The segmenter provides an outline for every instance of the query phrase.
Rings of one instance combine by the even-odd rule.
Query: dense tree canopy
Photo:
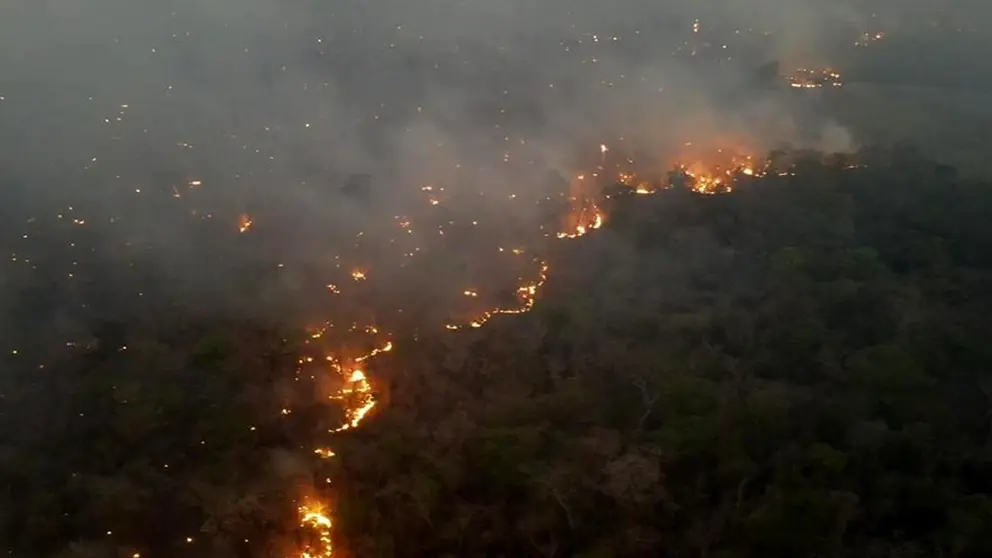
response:
[[[992,207],[992,189],[958,181],[946,167],[931,165],[910,151],[866,154],[867,168],[800,155],[795,176],[756,179],[725,195],[701,196],[674,190],[616,200],[607,229],[571,243],[553,266],[552,280],[536,312],[456,340],[442,339],[382,368],[392,381],[390,407],[341,449],[348,489],[340,515],[342,534],[358,555],[457,556],[986,556],[992,549],[990,384],[989,313],[992,308],[992,225],[984,216]]]
[[[353,556],[500,556],[857,557],[986,556],[992,554],[992,332],[992,190],[905,149],[862,153],[857,161],[793,153],[773,161],[791,171],[743,179],[731,193],[701,196],[675,187],[652,196],[612,195],[609,222],[598,233],[555,245],[550,279],[533,313],[497,318],[481,330],[418,333],[373,366],[383,405],[361,428],[334,436],[335,461],[313,458],[310,445],[327,426],[327,409],[312,399],[316,388],[293,380],[302,343],[284,328],[173,311],[132,323],[94,324],[92,340],[59,352],[41,369],[10,364],[0,415],[0,540],[10,556],[114,556],[134,548],[145,556],[271,556],[293,546],[296,487],[331,477],[339,543]]]

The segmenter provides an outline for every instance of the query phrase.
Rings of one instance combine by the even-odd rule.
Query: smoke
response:
[[[120,0],[101,0],[84,4],[52,0],[7,3],[1,46],[7,110],[20,116],[22,127],[4,126],[21,140],[17,153],[80,167],[116,136],[112,128],[98,126],[122,104],[129,105],[128,117],[143,144],[185,140],[197,146],[196,163],[233,172],[245,162],[229,157],[244,144],[223,138],[235,135],[262,151],[255,165],[316,168],[385,167],[401,172],[421,164],[420,153],[402,155],[417,140],[445,144],[454,156],[485,160],[497,116],[488,110],[507,111],[512,133],[537,133],[544,142],[562,144],[561,136],[618,121],[624,125],[643,116],[648,103],[672,108],[693,97],[705,102],[720,80],[670,56],[677,35],[688,37],[694,7],[670,7],[651,2],[592,3],[588,2],[461,2],[437,0],[415,4],[391,1],[374,3],[340,2],[320,6],[302,2],[165,1],[145,8]],[[808,28],[822,10],[791,8],[768,2],[740,14],[749,27],[763,21],[773,30],[800,28],[808,43],[816,43]],[[465,141],[480,152],[452,149]],[[648,99],[646,95],[664,87],[669,93]],[[747,69],[730,64],[716,73]],[[163,152],[157,156],[169,162],[179,156]],[[134,145],[116,151],[133,156]],[[623,51],[628,42],[640,52]],[[786,34],[790,45],[799,39]]]
[[[613,161],[635,161],[639,171],[663,177],[674,164],[719,153],[756,155],[785,146],[844,152],[860,146],[866,129],[889,128],[891,121],[866,111],[835,111],[850,89],[793,92],[781,76],[799,67],[835,66],[856,82],[924,80],[966,84],[987,41],[974,24],[992,21],[992,4],[917,0],[617,0],[155,0],[3,0],[0,4],[0,362],[0,393],[7,405],[0,430],[33,436],[50,413],[68,413],[48,387],[76,391],[75,380],[48,376],[79,349],[114,353],[162,335],[199,337],[201,325],[284,324],[296,334],[308,325],[318,365],[328,367],[320,351],[351,359],[390,339],[402,339],[520,306],[520,295],[544,276],[547,250],[560,224],[562,193],[585,184],[577,176]],[[647,264],[665,268],[665,296],[678,297],[687,269],[718,254],[707,237],[693,244],[680,261],[640,261],[635,248],[603,235],[620,275]],[[297,453],[270,456],[280,493],[315,480]],[[272,398],[307,409],[289,373]],[[318,379],[320,402],[343,381],[327,369]],[[961,119],[977,136],[992,129],[992,115],[984,127],[979,119]],[[887,40],[862,48],[855,40],[885,30]],[[859,91],[885,109],[895,98]],[[134,361],[120,361],[123,374],[143,372]],[[923,121],[932,113],[906,110]]]
[[[793,96],[756,78],[761,65],[777,60],[784,68],[838,61],[860,31],[873,29],[884,11],[896,20],[924,3],[821,2],[784,0],[691,2],[555,0],[543,2],[462,0],[305,2],[301,0],[169,0],[139,5],[127,0],[8,0],[0,20],[0,156],[5,184],[3,195],[51,220],[58,211],[109,227],[92,248],[129,263],[136,245],[147,251],[163,282],[199,293],[204,303],[218,300],[228,284],[243,277],[244,261],[262,267],[276,253],[280,263],[310,265],[318,275],[341,266],[335,255],[358,231],[389,245],[396,218],[422,210],[424,184],[460,195],[451,212],[470,207],[497,222],[536,221],[539,210],[505,200],[523,193],[539,199],[550,174],[568,179],[595,157],[600,142],[628,154],[648,154],[662,173],[688,146],[759,152],[785,145],[843,151],[854,147],[856,133]],[[238,213],[252,213],[261,238],[250,248],[208,241],[203,228],[233,229]],[[368,205],[342,195],[339,189],[355,174],[370,174],[373,194]],[[21,222],[8,222],[10,253],[20,253]],[[305,276],[283,273],[280,285],[307,283]],[[362,250],[377,252],[371,240]]]

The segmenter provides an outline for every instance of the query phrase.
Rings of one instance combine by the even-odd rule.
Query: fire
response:
[[[497,315],[505,315],[522,314],[531,310],[536,302],[536,296],[540,288],[546,283],[550,266],[546,262],[542,262],[537,280],[523,285],[517,288],[516,295],[520,306],[508,308],[495,308],[487,311],[471,321],[463,324],[447,324],[446,328],[453,331],[468,328],[480,328]]]
[[[325,359],[331,373],[340,379],[341,387],[328,398],[341,404],[346,420],[331,432],[340,432],[358,427],[377,403],[372,385],[362,364],[377,356],[393,350],[393,342],[387,341],[360,356],[349,359],[341,359],[334,355],[328,355]],[[333,554],[331,513],[325,504],[309,501],[299,507],[299,525],[302,530],[316,533],[317,541],[299,551],[295,558],[331,558]],[[336,455],[331,448],[319,447],[313,450],[314,454],[323,459],[330,459]],[[326,328],[310,328],[310,339],[319,339],[325,333]],[[355,325],[351,328],[370,334],[378,334],[378,329],[373,326],[360,327]],[[314,362],[312,357],[301,358],[300,365]]]
[[[792,75],[787,78],[789,83],[790,87],[798,89],[812,89],[821,88],[826,86],[835,87],[839,87],[843,86],[843,82],[840,73],[830,68],[815,69],[799,68]]]
[[[674,170],[688,179],[686,186],[700,194],[712,194],[731,191],[735,182],[742,177],[764,176],[768,167],[768,162],[758,163],[752,155],[745,155],[743,150],[737,149],[730,150],[718,149],[714,152],[706,153],[702,152],[684,157],[682,162],[676,164]],[[639,183],[635,189],[635,193],[648,194],[654,192],[647,183]],[[626,184],[633,184],[633,180],[629,180]]]
[[[638,195],[649,195],[678,184],[706,194],[730,191],[734,183],[743,177],[762,176],[767,170],[768,162],[760,162],[751,154],[754,150],[745,148],[751,138],[726,135],[697,145],[690,141],[682,144],[677,151],[652,157],[648,167],[628,156],[614,154],[608,161],[604,156],[594,173],[579,176],[571,185],[572,212],[567,218],[564,231],[558,234],[558,238],[574,238],[603,225],[606,217],[599,204],[603,188],[626,187],[627,192]],[[667,180],[643,178],[663,176],[667,173]],[[604,143],[599,152],[605,156]],[[594,181],[585,180],[587,176],[595,177]]]
[[[876,42],[883,40],[887,35],[883,32],[864,32],[854,44],[859,47],[867,47]]]
[[[374,357],[380,354],[391,351],[393,347],[392,342],[386,342],[383,346],[379,347],[364,355],[355,359],[356,362],[362,362]],[[374,333],[378,330],[370,332]]]
[[[691,180],[690,188],[698,193],[705,194],[711,194],[731,191],[736,175],[755,176],[757,171],[752,166],[709,167],[697,163],[690,165],[680,165],[676,168]]]
[[[327,357],[332,370],[342,381],[342,386],[337,393],[331,395],[330,399],[341,402],[344,407],[346,421],[340,426],[331,431],[338,432],[358,427],[361,422],[376,405],[376,401],[372,384],[360,364],[374,357],[392,350],[393,346],[392,342],[387,342],[382,345],[361,356],[352,359],[351,364],[346,365],[333,357]]]
[[[575,213],[571,214],[568,221],[575,223],[566,231],[560,232],[556,235],[558,239],[575,238],[586,235],[589,231],[601,228],[604,223],[604,214],[596,204],[590,203]]]
[[[347,398],[351,400],[350,404],[346,404],[345,413],[347,419],[345,423],[332,431],[339,432],[357,427],[365,417],[377,404],[372,390],[372,386],[363,370],[356,368],[350,371],[346,384],[339,393],[331,397],[332,399]]]
[[[244,233],[248,231],[252,227],[253,223],[253,219],[247,214],[241,214],[238,219],[239,232]]]
[[[584,235],[590,231],[601,228],[604,223],[604,214],[593,198],[600,195],[599,186],[593,181],[586,180],[587,175],[581,174],[576,176],[570,185],[570,198],[573,210],[565,217],[564,230],[556,234],[558,239],[576,238]],[[609,149],[605,144],[600,144],[600,152],[604,158]]]
[[[642,195],[652,194],[656,192],[655,187],[646,181],[642,181],[638,182],[634,173],[630,172],[620,172],[616,179],[618,183],[626,186],[632,189],[635,194]]]
[[[299,507],[300,521],[301,526],[315,533],[317,542],[307,545],[299,554],[299,558],[331,558],[333,554],[333,546],[331,532],[333,525],[332,521],[322,505],[307,503]]]
[[[347,358],[331,355],[325,358],[330,373],[340,382],[340,387],[328,398],[342,406],[345,421],[329,432],[335,433],[359,427],[377,404],[376,394],[368,373],[368,365],[376,357],[393,350],[393,342],[386,341],[359,356]],[[682,158],[689,162],[675,165],[675,169],[691,180],[687,185],[697,192],[709,194],[726,191],[742,176],[763,176],[768,167],[756,163],[752,156],[732,155],[719,149],[708,157],[698,155]],[[570,198],[572,209],[565,219],[563,230],[555,236],[560,239],[577,238],[602,227],[607,219],[602,203],[605,195],[601,184],[594,183],[593,178],[604,177],[607,153],[611,151],[606,144],[600,144],[601,163],[596,172],[577,176],[572,183]],[[479,329],[496,316],[524,314],[534,308],[540,290],[548,280],[551,265],[544,259],[535,259],[538,269],[535,279],[521,282],[515,292],[516,306],[489,308],[465,323],[450,323],[445,326],[448,330]],[[316,533],[316,541],[302,549],[292,558],[329,558],[333,556],[332,533],[333,521],[330,505],[309,501],[299,508],[299,526],[305,531]],[[656,187],[650,182],[639,181],[635,173],[624,171],[618,175],[617,182],[630,188],[633,193],[645,195],[655,193]],[[380,336],[378,327],[353,324],[350,331]],[[334,450],[319,446],[313,450],[317,458],[326,459],[334,458]],[[464,288],[460,295],[477,300],[480,292],[474,288]],[[320,338],[331,325],[310,329],[312,339]],[[355,282],[366,280],[365,271],[357,269],[350,273]],[[327,289],[333,293],[340,292],[336,285],[328,284]],[[436,189],[432,186],[425,186],[421,189],[430,193]],[[518,255],[526,253],[520,247],[511,250]],[[301,364],[314,362],[311,357],[301,359]]]

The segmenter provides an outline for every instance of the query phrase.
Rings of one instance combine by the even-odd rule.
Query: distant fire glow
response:
[[[332,520],[320,504],[305,504],[299,508],[301,527],[314,533],[316,540],[300,551],[298,558],[331,558],[334,554],[331,534]]]
[[[798,89],[814,89],[826,87],[842,87],[843,83],[841,73],[829,68],[814,69],[800,68],[787,78],[789,83],[790,87]]]
[[[864,32],[855,43],[856,46],[861,47],[867,47],[872,45],[872,44],[883,40],[887,35],[883,32]]]
[[[558,239],[577,238],[582,236],[593,230],[601,228],[604,222],[604,213],[594,202],[587,202],[571,213],[567,219],[566,230],[560,232],[556,235]]]
[[[574,175],[566,199],[570,207],[561,221],[557,232],[545,234],[549,237],[562,240],[577,239],[605,226],[608,219],[608,188],[625,187],[630,194],[649,195],[680,185],[700,194],[716,194],[730,191],[746,178],[766,176],[769,162],[757,159],[746,149],[720,148],[705,150],[686,142],[684,153],[665,167],[654,169],[648,176],[668,178],[642,179],[632,160],[621,157],[604,142],[598,148],[598,166],[583,173]],[[328,396],[343,412],[343,423],[330,429],[331,434],[358,428],[378,404],[374,383],[368,375],[377,356],[390,352],[394,347],[389,335],[381,334],[378,326],[353,324],[348,331],[362,331],[379,341],[358,356],[328,355],[321,362],[309,357],[301,360],[301,366],[319,366],[338,387]],[[533,309],[543,286],[547,283],[552,268],[548,261],[535,255],[533,261],[535,271],[531,279],[521,278],[514,292],[516,303],[481,310],[465,320],[447,323],[445,327],[451,331],[479,329],[498,316],[524,314]],[[328,505],[311,500],[300,508],[299,524],[302,531],[314,534],[314,540],[290,558],[330,558],[333,554],[332,536],[333,512]],[[463,286],[453,293],[464,299],[483,300],[482,292],[474,286]],[[410,218],[397,216],[395,220],[398,230],[405,236],[413,229]],[[312,451],[320,459],[332,459],[335,454],[332,448],[318,447]],[[328,325],[309,329],[311,339],[320,339],[332,327]],[[369,280],[364,269],[354,269],[349,273],[355,282]],[[499,247],[498,252],[506,251],[518,256],[531,253],[531,249]],[[348,288],[331,283],[325,286],[330,293],[339,294]],[[424,186],[420,190],[435,195],[444,187]],[[430,203],[441,203],[439,198],[431,197]]]
[[[549,283],[560,252],[581,251],[607,237],[628,203],[647,210],[666,190],[704,204],[753,185],[757,178],[789,175],[758,156],[762,122],[748,109],[727,119],[729,108],[751,105],[733,84],[736,60],[751,62],[745,32],[767,44],[765,24],[719,36],[724,23],[689,16],[666,32],[628,12],[637,35],[574,26],[576,41],[545,35],[533,43],[581,61],[582,73],[571,76],[565,64],[537,73],[551,51],[532,53],[533,76],[508,67],[479,79],[472,38],[453,42],[453,50],[384,13],[371,14],[384,24],[352,29],[366,39],[387,31],[391,40],[369,43],[353,58],[350,31],[321,20],[319,33],[295,33],[290,41],[265,41],[257,45],[238,39],[236,23],[228,30],[236,43],[201,41],[208,35],[183,29],[187,15],[160,22],[172,37],[154,35],[153,57],[130,38],[119,46],[171,65],[140,87],[68,88],[78,105],[97,89],[120,96],[155,90],[164,113],[148,99],[134,99],[143,136],[176,140],[166,131],[143,129],[175,112],[185,130],[203,110],[180,111],[182,99],[206,99],[200,85],[225,85],[234,92],[235,110],[225,109],[211,134],[175,144],[187,154],[177,169],[160,174],[157,160],[117,176],[130,199],[152,198],[157,192],[141,176],[163,176],[167,203],[215,227],[237,249],[227,259],[250,256],[227,286],[239,307],[255,303],[240,294],[260,292],[267,301],[283,302],[283,285],[290,285],[293,305],[288,314],[308,326],[285,336],[280,352],[300,349],[294,377],[278,379],[278,402],[265,410],[272,415],[242,426],[260,433],[272,422],[295,444],[299,432],[319,431],[299,458],[323,473],[307,487],[287,488],[293,540],[282,558],[333,558],[336,554],[334,524],[343,522],[328,486],[342,441],[382,411],[390,385],[382,369],[416,340],[437,334],[452,342],[476,340],[473,332],[533,311]],[[840,71],[833,67],[790,67],[780,74],[777,63],[750,67],[748,75],[772,73],[776,96],[805,105],[845,85]],[[711,84],[693,72],[669,71],[669,59],[680,52],[719,69],[721,79]],[[371,66],[375,91],[347,72],[348,65],[381,51],[400,60],[391,73],[393,57]],[[861,26],[841,40],[851,52],[880,43],[887,34]],[[202,79],[217,58],[237,76],[257,65],[261,80]],[[597,44],[613,43],[638,56],[638,65],[625,65],[617,54],[596,53]],[[64,223],[87,233],[101,226],[96,216],[66,216]],[[88,153],[89,170],[110,173],[103,153]],[[282,241],[293,246],[277,260],[278,270],[268,268],[270,251]],[[530,41],[507,45],[496,61],[511,61]],[[445,92],[451,77],[475,80],[474,87]],[[239,187],[232,207],[217,209],[230,183]],[[121,145],[128,146],[127,128],[106,120]],[[267,204],[252,196],[264,186],[266,201],[277,194],[293,201]],[[209,536],[184,532],[180,541],[196,547]],[[428,45],[437,60],[420,60],[414,44]],[[659,40],[678,34],[677,52],[668,52]],[[286,387],[294,379],[307,390],[305,400]],[[343,183],[350,172],[368,172],[368,180]],[[310,68],[332,70],[327,79],[311,79]],[[425,102],[416,121],[409,114],[420,94]],[[214,50],[202,59],[192,56],[200,43]],[[585,142],[577,163],[569,155],[577,142]],[[455,307],[434,314],[434,298]],[[220,149],[234,149],[237,157],[215,158]],[[24,351],[5,348],[3,353],[24,360]],[[290,135],[297,125],[308,129],[306,138]],[[13,261],[33,265],[18,248]],[[0,106],[21,114],[8,96]],[[177,79],[187,74],[196,79],[191,88]],[[618,127],[647,127],[618,136]],[[576,137],[554,138],[554,131],[574,133]],[[417,83],[409,92],[390,85]],[[398,324],[417,324],[417,331],[401,330]],[[374,113],[364,111],[364,101],[374,101]],[[602,125],[601,137],[583,136]],[[265,28],[264,39],[284,24]],[[621,96],[636,83],[633,99]],[[514,28],[514,36],[526,38],[525,29]],[[537,551],[549,541],[531,540]],[[13,80],[10,96],[23,88]],[[265,101],[257,111],[247,101]],[[248,137],[264,126],[265,136]],[[349,199],[335,199],[339,187]],[[90,96],[94,108],[106,104]]]
[[[248,231],[253,225],[253,220],[250,215],[243,214],[239,216],[238,222],[239,232],[244,233]]]

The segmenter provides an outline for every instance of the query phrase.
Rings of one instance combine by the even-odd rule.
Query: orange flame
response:
[[[329,398],[340,403],[344,411],[345,421],[331,433],[357,428],[377,404],[373,386],[368,377],[366,366],[370,360],[393,349],[392,342],[386,342],[363,355],[345,360],[330,355],[326,358],[331,370],[341,381],[341,387]],[[763,176],[767,168],[756,165],[751,156],[727,156],[717,149],[719,162],[704,164],[701,157],[697,162],[676,165],[676,168],[692,179],[691,187],[697,192],[710,193],[729,191],[735,180],[742,176]],[[602,227],[606,218],[605,212],[597,202],[604,194],[582,174],[573,182],[571,191],[572,210],[566,217],[563,230],[555,236],[560,239],[577,238]],[[313,502],[300,506],[299,526],[316,534],[318,541],[301,550],[295,558],[331,558],[333,554],[332,535],[332,515],[328,505]],[[539,260],[539,269],[536,279],[522,284],[516,290],[517,305],[512,307],[497,307],[485,311],[468,322],[447,324],[447,330],[481,328],[495,316],[522,314],[530,311],[536,303],[538,292],[547,283],[550,266],[546,261]],[[623,172],[616,179],[637,194],[652,194],[657,190],[648,182],[639,182],[633,172]],[[313,453],[323,459],[333,458],[335,452],[328,448],[316,448]],[[601,172],[609,150],[606,144],[600,144]],[[365,271],[354,270],[351,277],[356,281],[366,280]],[[462,291],[462,296],[478,298],[478,291],[470,288]],[[315,339],[324,333],[324,327],[310,331]],[[364,327],[365,333],[378,334],[376,327]],[[336,285],[330,284],[326,287],[333,293],[340,292]],[[421,189],[430,193],[435,189],[431,186],[425,186]],[[513,249],[513,253],[522,255],[523,249]],[[362,330],[356,324],[351,331]]]
[[[536,302],[536,296],[540,288],[546,283],[550,266],[542,262],[537,280],[518,287],[516,294],[521,305],[511,308],[495,308],[484,312],[479,316],[468,323],[460,324],[447,324],[445,328],[452,331],[468,328],[480,328],[497,315],[505,315],[522,314],[531,310]]]
[[[244,233],[248,231],[252,227],[253,223],[253,219],[247,214],[241,214],[238,219],[239,232]]]
[[[307,503],[299,507],[300,521],[301,526],[314,532],[317,538],[316,542],[308,545],[298,554],[299,558],[331,558],[333,554],[333,546],[331,534],[333,522],[320,503]]]

